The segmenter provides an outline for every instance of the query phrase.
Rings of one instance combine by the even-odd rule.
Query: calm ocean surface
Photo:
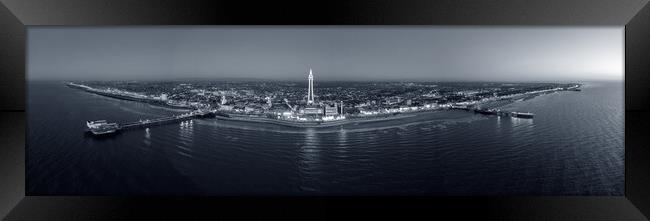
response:
[[[295,128],[273,125],[210,119],[194,120],[186,125],[174,124],[124,132],[106,139],[95,139],[84,136],[85,120],[105,119],[114,123],[171,115],[179,111],[100,96],[69,88],[60,82],[28,82],[27,195],[350,195],[408,195],[412,194],[449,195],[624,195],[624,121],[623,82],[602,82],[586,83],[581,92],[559,92],[513,103],[502,108],[514,111],[529,111],[536,114],[535,119],[514,119],[502,117],[477,115],[462,111],[439,111],[408,119],[324,128]]]

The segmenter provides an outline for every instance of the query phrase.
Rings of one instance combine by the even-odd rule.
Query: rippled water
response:
[[[119,122],[171,115],[177,111],[134,102],[112,99],[68,88],[59,82],[28,82],[27,189],[29,195],[187,195],[373,195],[377,194],[486,195],[623,195],[624,184],[623,82],[587,83],[581,92],[559,92],[508,105],[502,108],[517,111],[530,111],[536,114],[535,119],[514,119],[502,117],[477,115],[462,111],[443,111],[426,114],[417,117],[386,122],[363,123],[329,128],[294,128],[276,125],[208,119],[123,132],[116,136],[104,139],[85,138],[83,132],[85,120],[102,119]]]

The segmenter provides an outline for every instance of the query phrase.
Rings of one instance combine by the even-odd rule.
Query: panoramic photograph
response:
[[[580,195],[623,196],[624,190],[624,27],[428,26],[397,27],[385,26],[226,26],[50,27],[33,26],[27,29],[27,79],[26,195],[203,195],[208,196],[293,195]]]

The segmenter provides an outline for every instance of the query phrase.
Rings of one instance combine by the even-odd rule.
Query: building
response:
[[[314,103],[313,80],[313,76],[312,71],[310,68],[308,79],[308,92],[307,103],[310,105]]]
[[[222,95],[221,100],[221,105],[225,105],[227,103],[227,99],[226,99],[225,95]]]
[[[338,109],[337,105],[332,106],[326,105],[324,108],[324,112],[326,116],[333,116],[338,114]]]
[[[249,106],[245,106],[244,108],[244,112],[253,112],[257,109],[255,107]]]
[[[308,77],[308,89],[307,102],[307,106],[305,107],[301,110],[302,114],[309,115],[324,115],[325,112],[323,108],[319,106],[314,104],[314,97],[313,78],[313,74],[311,69],[310,69]]]
[[[229,105],[220,105],[219,108],[219,110],[226,111],[231,111],[233,110],[233,106]]]
[[[272,107],[272,101],[271,97],[266,97],[268,107]]]
[[[153,96],[153,99],[164,101],[167,101],[168,99],[168,95],[164,93],[163,93],[159,96]]]
[[[305,107],[303,110],[303,114],[308,115],[323,115],[323,110],[322,108],[314,107]]]
[[[391,97],[384,99],[386,100],[385,103],[389,105],[396,104],[401,102],[401,98],[399,97]]]

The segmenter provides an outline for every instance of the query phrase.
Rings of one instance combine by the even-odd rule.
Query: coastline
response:
[[[214,119],[221,120],[235,121],[246,122],[263,123],[267,123],[284,126],[302,128],[323,128],[339,126],[352,124],[357,123],[365,123],[386,121],[402,119],[414,117],[419,116],[422,114],[430,113],[442,110],[433,110],[431,111],[424,111],[408,113],[402,113],[395,115],[389,115],[378,117],[359,118],[355,118],[340,120],[324,122],[300,122],[283,120],[261,117],[237,116],[226,117],[217,115]]]
[[[307,122],[284,120],[251,115],[239,114],[226,114],[227,116],[217,114],[214,118],[218,120],[238,121],[242,122],[265,123],[298,128],[323,128],[362,123],[378,122],[403,119],[420,116],[425,114],[449,110],[458,110],[471,111],[468,109],[440,108],[408,111],[401,112],[385,113],[369,116],[351,116],[347,119],[328,121],[313,121]],[[153,105],[167,108],[187,110],[192,110],[192,107],[184,107],[171,105],[161,101],[151,99],[132,97],[95,90],[85,85],[81,85],[70,83],[67,86],[87,92],[116,99],[145,103]],[[561,88],[549,89],[551,90],[536,91],[512,95],[495,100],[477,101],[471,105],[484,105],[492,108],[505,106],[520,100],[527,100],[553,92],[557,92]]]
[[[72,83],[68,83],[67,86],[74,89],[78,89],[84,91],[88,93],[94,94],[106,97],[122,100],[132,101],[137,102],[144,103],[161,107],[180,110],[187,110],[189,111],[195,108],[189,107],[171,105],[163,101],[144,98],[133,97],[129,96],[116,94],[102,91],[83,85],[76,84]]]
[[[215,118],[219,120],[223,120],[258,123],[269,123],[277,125],[301,128],[325,128],[360,123],[368,123],[404,119],[442,111],[464,111],[474,113],[468,110],[448,108],[439,108],[437,109],[423,110],[383,114],[379,116],[357,117],[340,120],[325,122],[303,122],[291,121],[261,117],[256,117],[245,115],[229,115],[232,117],[219,116],[218,114]],[[530,100],[540,96],[549,94],[559,90],[549,90],[540,92],[525,94],[519,94],[503,99],[478,102],[476,104],[488,106],[492,108],[503,107],[521,100]]]

